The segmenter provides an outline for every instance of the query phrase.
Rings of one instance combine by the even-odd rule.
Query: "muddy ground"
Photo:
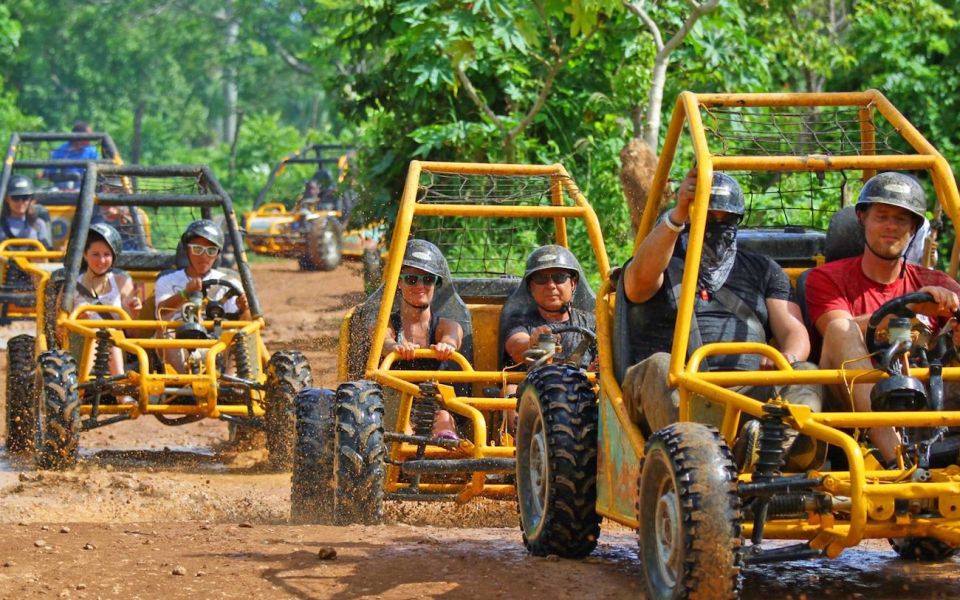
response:
[[[83,434],[81,464],[66,473],[37,472],[32,465],[0,451],[0,598],[253,598],[642,598],[633,533],[606,522],[597,552],[581,562],[529,557],[522,548],[513,502],[476,502],[464,507],[390,503],[385,527],[339,527],[288,525],[290,475],[265,470],[263,452],[232,453],[225,450],[226,426],[211,420],[173,429],[145,418]],[[835,561],[786,563],[747,570],[744,598],[908,598],[955,597],[959,562],[919,565],[900,562],[884,543],[872,543]],[[315,385],[334,385],[338,328],[342,314],[360,299],[361,283],[357,267],[348,263],[332,273],[300,273],[293,261],[256,262],[253,267],[258,289],[269,318],[267,345],[273,350],[285,348],[304,350],[313,366]],[[23,325],[0,330],[3,339],[22,331]]]

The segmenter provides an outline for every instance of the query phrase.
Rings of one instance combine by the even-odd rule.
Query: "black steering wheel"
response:
[[[576,348],[570,350],[567,354],[566,362],[576,365],[586,370],[597,355],[596,333],[588,328],[581,326],[562,323],[550,324],[551,333],[557,336],[570,332],[578,334],[583,338]]]
[[[865,341],[868,349],[872,354],[888,349],[889,344],[882,344],[876,341],[876,331],[880,323],[888,316],[893,315],[906,318],[912,318],[916,316],[915,312],[906,305],[930,302],[934,300],[932,295],[927,292],[914,292],[889,300],[874,311],[869,320],[865,333]]]
[[[203,280],[201,290],[203,297],[207,299],[205,310],[206,316],[211,319],[220,318],[236,319],[240,317],[240,312],[226,313],[224,309],[226,302],[232,298],[239,297],[245,293],[238,283],[230,279],[222,278],[215,278]],[[221,287],[226,288],[224,295],[216,301],[209,299],[209,290],[214,287]]]

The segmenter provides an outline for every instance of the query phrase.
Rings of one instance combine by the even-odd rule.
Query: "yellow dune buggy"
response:
[[[65,253],[63,273],[55,276],[44,309],[38,316],[34,355],[35,379],[32,392],[34,457],[38,468],[67,468],[77,461],[80,432],[149,414],[167,425],[178,426],[206,418],[220,418],[243,430],[265,429],[271,464],[281,469],[291,462],[293,431],[293,398],[312,381],[309,365],[299,352],[268,353],[261,336],[265,323],[230,198],[206,166],[105,166],[89,163],[85,174],[71,238]],[[130,315],[124,309],[95,304],[74,305],[86,236],[96,207],[139,207],[149,215],[151,235],[149,249],[122,251],[115,267],[129,271],[145,290],[140,315]],[[204,280],[203,291],[183,305],[181,321],[157,311],[151,286],[159,274],[186,266],[186,253],[180,238],[188,223],[218,217],[226,224],[226,248],[235,251],[237,273],[213,265],[220,272]],[[228,311],[230,298],[245,294],[253,318],[245,321]],[[98,177],[130,178],[130,190],[98,191]],[[112,374],[109,369],[110,352],[116,346],[125,357],[123,373]]]
[[[553,243],[563,246],[579,241],[579,258],[590,272],[607,271],[608,262],[596,215],[562,166],[438,163],[413,161],[410,165],[392,238],[383,285],[346,316],[341,329],[338,378],[342,382],[336,390],[310,390],[297,397],[297,438],[292,485],[292,515],[295,520],[347,523],[381,521],[385,500],[428,501],[465,503],[476,497],[514,499],[514,447],[512,429],[502,416],[516,407],[516,399],[504,395],[505,386],[523,379],[522,370],[504,368],[504,316],[530,308],[532,301],[526,287],[519,284],[528,254],[539,245]],[[407,242],[413,238],[433,242],[446,258],[441,286],[437,288],[430,307],[434,313],[460,323],[465,335],[459,351],[438,370],[401,370],[395,367],[396,353],[382,354],[388,321],[400,300],[397,284]],[[440,439],[431,432],[436,409],[447,409],[459,422],[460,440]],[[572,302],[584,310],[593,310],[594,296],[584,276]],[[417,358],[437,358],[431,349],[416,350]],[[573,374],[588,383],[592,376],[571,367]]]
[[[74,133],[16,132],[11,135],[0,172],[0,201],[5,197],[10,177],[14,175],[27,175],[33,179],[35,191],[34,195],[38,217],[47,221],[53,246],[49,251],[35,242],[17,243],[7,240],[0,244],[0,325],[5,325],[16,319],[35,319],[36,290],[43,273],[50,271],[61,258],[69,236],[70,227],[77,204],[82,174],[88,161],[50,158],[52,151],[59,145],[79,140],[89,142],[97,148],[101,164],[122,164],[120,154],[111,137],[104,133]]]
[[[626,368],[633,363],[628,340],[644,333],[627,310],[617,310],[619,272],[606,273],[598,294],[597,313],[600,366],[599,405],[583,400],[582,388],[548,373],[532,372],[520,390],[517,481],[524,542],[532,554],[583,557],[596,548],[601,516],[636,529],[647,598],[729,598],[740,594],[742,569],[757,563],[835,556],[866,538],[888,538],[901,558],[941,560],[960,549],[960,473],[957,438],[960,412],[942,411],[942,385],[960,380],[960,370],[941,349],[927,351],[911,336],[909,320],[890,330],[887,340],[871,332],[882,365],[870,370],[795,370],[775,346],[728,342],[691,347],[689,340],[703,237],[713,172],[724,171],[738,180],[748,199],[744,225],[754,231],[737,242],[777,258],[795,279],[808,266],[839,257],[834,249],[850,245],[831,223],[869,178],[881,170],[911,171],[932,186],[938,205],[956,224],[960,209],[955,179],[945,160],[880,92],[803,94],[682,94],[676,103],[636,242],[650,233],[662,208],[658,204],[669,178],[681,180],[692,163],[699,172],[672,344],[669,382],[680,390],[680,422],[646,434],[627,414],[621,387]],[[813,383],[843,387],[853,382],[880,382],[872,413],[813,412],[775,396],[762,403],[737,392],[735,386]],[[896,468],[883,468],[868,445],[863,431],[872,426],[896,426],[903,439]],[[746,353],[766,356],[776,368],[757,372],[700,370],[707,356]],[[759,453],[754,467],[743,468],[733,461],[730,449],[747,417],[760,420]],[[893,300],[872,315],[875,324],[889,313],[909,317],[906,305],[919,299],[912,296]],[[805,454],[785,456],[783,438],[791,430],[806,438]],[[957,274],[958,254],[954,246],[948,273]],[[768,540],[795,540],[770,545]]]
[[[383,244],[383,228],[375,225],[353,230],[345,228],[357,196],[349,187],[348,172],[351,165],[352,147],[338,144],[314,144],[284,157],[274,168],[254,202],[253,210],[244,216],[247,246],[257,254],[298,258],[301,269],[330,271],[337,267],[343,257],[371,259],[379,259]],[[313,193],[306,193],[305,185],[315,186]],[[331,166],[337,172],[336,180],[330,173]]]

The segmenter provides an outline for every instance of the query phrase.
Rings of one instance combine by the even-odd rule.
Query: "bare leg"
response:
[[[434,416],[434,421],[432,433],[434,437],[448,437],[456,436],[456,424],[452,415],[447,410],[437,410]]]
[[[851,369],[870,369],[874,368],[870,358],[861,358],[844,364],[845,360],[856,357],[865,357],[869,352],[866,346],[863,334],[856,322],[848,319],[839,319],[831,322],[825,331],[821,361],[821,367],[827,369],[838,369],[842,366]],[[900,442],[899,436],[892,427],[873,427],[868,430],[868,437],[877,448],[885,461],[892,462],[896,457],[896,449]],[[852,410],[860,412],[871,412],[870,392],[874,384],[853,384]],[[846,390],[842,390],[841,396],[849,401]]]

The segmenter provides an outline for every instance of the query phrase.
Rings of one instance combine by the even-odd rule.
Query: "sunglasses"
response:
[[[220,249],[216,247],[212,246],[205,246],[197,244],[188,244],[188,246],[190,253],[196,256],[201,256],[205,254],[210,257],[215,257],[220,253]]]
[[[439,278],[435,275],[431,274],[401,274],[400,278],[406,285],[411,286],[417,285],[419,282],[423,282],[424,285],[429,286],[435,285]]]
[[[530,279],[534,283],[540,285],[545,285],[551,280],[558,285],[563,284],[573,277],[570,273],[564,272],[557,272],[550,274],[541,272],[533,274]]]

